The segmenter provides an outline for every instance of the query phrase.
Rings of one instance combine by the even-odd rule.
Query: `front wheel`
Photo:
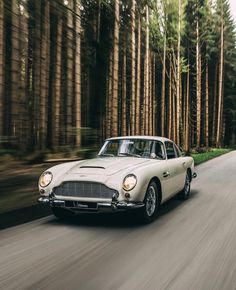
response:
[[[159,196],[158,188],[156,183],[153,180],[149,185],[147,189],[144,201],[144,205],[140,210],[140,215],[141,221],[145,223],[149,223],[153,221],[157,214],[158,209],[160,201]]]
[[[185,183],[183,190],[179,193],[179,197],[184,200],[188,199],[190,194],[191,179],[190,178],[190,174],[189,170],[186,174]]]

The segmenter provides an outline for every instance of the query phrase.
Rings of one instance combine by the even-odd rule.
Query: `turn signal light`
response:
[[[130,198],[130,193],[126,192],[125,195],[126,198]]]

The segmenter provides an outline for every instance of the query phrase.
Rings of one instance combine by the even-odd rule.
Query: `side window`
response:
[[[180,150],[176,144],[174,144],[174,147],[176,152],[176,156],[179,157],[181,156],[181,154]]]
[[[155,153],[156,157],[159,159],[165,159],[165,156],[163,143],[159,142],[160,141],[155,141],[153,145],[153,149],[152,152]]]
[[[167,159],[171,159],[176,158],[176,154],[174,146],[175,145],[171,142],[165,142],[167,157]]]
[[[117,156],[117,153],[119,145],[118,141],[111,141],[113,142],[109,142],[106,147],[104,151],[105,154],[111,154],[115,156],[116,154]]]

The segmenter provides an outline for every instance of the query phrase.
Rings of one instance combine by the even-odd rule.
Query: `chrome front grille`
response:
[[[57,196],[74,197],[78,197],[99,198],[107,198],[112,199],[112,197],[117,191],[108,187],[103,184],[94,182],[89,182],[79,181],[81,182],[73,181],[63,182],[60,186],[53,188],[53,193]]]

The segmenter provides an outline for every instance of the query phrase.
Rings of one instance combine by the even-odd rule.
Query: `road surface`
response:
[[[215,290],[236,289],[236,150],[206,163],[197,168],[198,178],[193,181],[191,198],[186,201],[171,200],[161,207],[159,218],[150,225],[140,226],[130,221],[129,216],[125,215],[90,216],[77,219],[72,223],[60,223],[52,216],[40,219],[36,221],[4,230],[0,232],[0,289],[95,289],[99,290],[110,289],[173,289],[188,290],[192,289]]]

